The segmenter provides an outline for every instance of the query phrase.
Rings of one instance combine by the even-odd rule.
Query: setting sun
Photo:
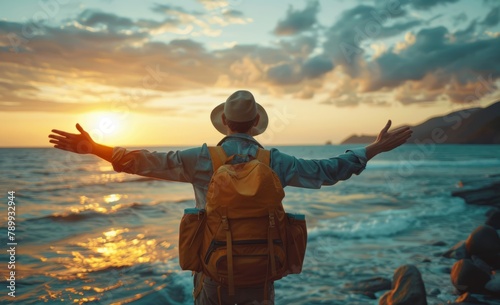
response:
[[[81,124],[89,128],[89,132],[92,136],[115,135],[120,133],[121,129],[120,118],[120,114],[111,112],[103,111],[97,111],[88,113],[82,116],[82,120]]]
[[[126,124],[126,118],[121,112],[105,111],[94,111],[83,114],[78,117],[78,122],[90,135],[94,139],[98,142],[109,144],[111,145],[116,144],[120,144],[125,142],[132,137],[132,133],[128,124]]]

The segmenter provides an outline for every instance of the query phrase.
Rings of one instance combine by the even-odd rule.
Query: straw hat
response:
[[[256,103],[253,95],[249,91],[243,90],[239,90],[230,95],[225,102],[215,107],[212,111],[210,116],[212,123],[217,130],[226,136],[226,127],[222,121],[222,114],[225,114],[226,119],[235,122],[247,122],[253,120],[259,113],[260,117],[257,126],[252,127],[250,134],[253,136],[259,135],[265,131],[268,125],[268,116],[264,108],[260,104]]]

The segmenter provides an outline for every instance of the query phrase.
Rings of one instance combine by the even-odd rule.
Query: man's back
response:
[[[145,176],[154,177],[166,180],[192,183],[194,189],[197,208],[205,208],[207,187],[213,174],[211,156],[208,148],[206,144],[199,147],[178,151],[164,152],[151,152],[144,150],[135,150],[129,151],[120,147],[115,147],[113,151],[112,163],[115,170]],[[327,159],[311,160],[297,158],[281,152],[277,149],[271,148],[270,166],[278,176],[283,187],[290,186],[309,188],[319,188],[323,185],[332,185],[339,181],[347,179],[354,174],[358,174],[365,168],[366,162],[365,148],[348,151],[344,154]],[[244,134],[234,134],[224,138],[220,143],[227,155],[236,155],[234,162],[237,163],[249,161],[249,156],[255,157],[258,149],[261,145],[251,136]]]

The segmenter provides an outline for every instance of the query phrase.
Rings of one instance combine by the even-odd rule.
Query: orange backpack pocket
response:
[[[304,260],[307,242],[307,230],[305,218],[305,215],[299,214],[286,213],[287,217],[287,221],[286,225],[287,229],[287,274],[297,274],[301,273],[303,262]]]
[[[204,209],[189,208],[184,210],[184,214],[180,222],[179,235],[179,261],[180,267],[184,270],[190,270],[198,272],[202,270],[202,265],[199,252],[203,242],[203,232],[206,220],[206,214]]]
[[[262,285],[270,269],[267,245],[268,245],[268,240],[244,240],[240,241],[232,241],[233,250],[234,272],[234,282],[238,283],[238,287],[250,287]],[[228,283],[228,262],[226,241],[213,241],[210,245],[209,250],[206,255],[204,261],[207,268],[207,272],[212,278],[216,279],[226,286]],[[274,246],[275,262],[277,270],[282,270],[285,262],[285,251],[283,250],[281,240],[276,240]]]

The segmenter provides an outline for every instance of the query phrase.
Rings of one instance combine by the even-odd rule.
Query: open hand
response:
[[[53,143],[55,148],[80,154],[87,154],[92,153],[93,148],[95,143],[87,132],[78,124],[75,125],[80,134],[74,134],[59,130],[53,129],[52,132],[56,134],[51,134],[47,137],[51,138],[50,143]]]
[[[410,138],[412,134],[412,130],[407,126],[401,127],[389,132],[389,129],[392,123],[389,119],[386,125],[380,132],[375,142],[367,146],[367,158],[370,159],[377,154],[384,152],[389,151],[403,144]]]

